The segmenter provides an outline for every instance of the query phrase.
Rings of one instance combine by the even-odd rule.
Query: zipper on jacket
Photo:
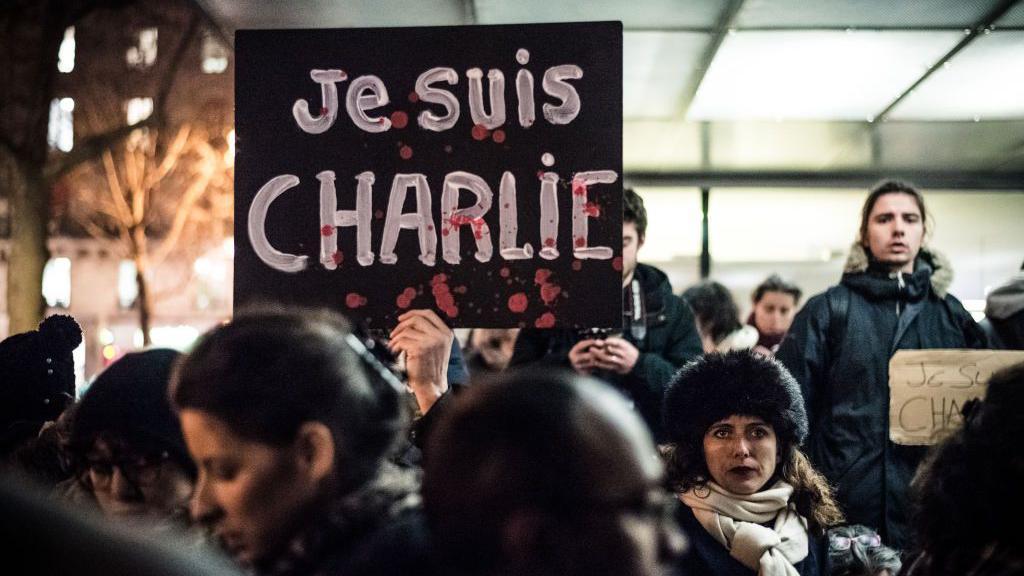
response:
[[[895,271],[895,278],[897,282],[897,289],[898,287],[896,302],[896,314],[898,318],[901,313],[901,302],[900,295],[901,297],[905,288],[905,284],[904,280],[900,271]]]

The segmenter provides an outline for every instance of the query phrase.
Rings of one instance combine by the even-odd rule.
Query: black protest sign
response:
[[[238,31],[236,38],[235,306],[263,300],[332,307],[372,327],[389,328],[407,308],[432,308],[453,325],[488,327],[617,327],[621,325],[621,186],[622,24],[599,23],[407,28]]]

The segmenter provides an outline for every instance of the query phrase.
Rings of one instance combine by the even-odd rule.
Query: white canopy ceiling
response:
[[[1018,0],[918,0],[896,3],[885,0],[640,0],[622,1],[502,0],[195,0],[229,36],[238,28],[353,27],[526,23],[531,22],[621,20],[624,25],[624,160],[627,171],[662,173],[735,170],[815,171],[874,170],[1017,172],[1024,170],[1024,4]]]

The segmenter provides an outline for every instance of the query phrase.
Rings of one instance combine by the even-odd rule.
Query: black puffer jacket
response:
[[[623,337],[637,347],[640,353],[637,363],[631,372],[625,375],[597,372],[593,374],[613,384],[631,398],[658,440],[661,435],[661,406],[665,388],[678,368],[701,354],[703,350],[693,314],[688,305],[672,293],[672,289],[667,276],[655,267],[638,264],[634,274],[641,284],[645,306],[646,333],[640,338],[635,337],[624,318]],[[585,337],[572,330],[562,329],[541,330],[537,329],[523,329],[518,336],[509,367],[538,363],[572,368],[567,355],[574,344]],[[624,299],[629,296],[624,288]]]
[[[863,248],[856,244],[850,254],[840,285],[829,290],[843,292],[847,303],[845,329],[830,329],[831,312],[827,292],[811,298],[797,316],[776,356],[800,382],[811,426],[806,451],[815,467],[837,488],[837,497],[850,523],[863,524],[877,529],[887,544],[899,548],[907,547],[908,485],[925,452],[925,447],[895,445],[889,439],[889,359],[899,349],[985,348],[985,336],[958,300],[945,292],[952,280],[952,271],[945,258],[923,249],[918,256],[913,274],[890,275],[873,264]],[[841,342],[830,342],[830,335],[840,334]]]

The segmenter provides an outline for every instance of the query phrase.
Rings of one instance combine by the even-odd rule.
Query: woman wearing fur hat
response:
[[[237,315],[234,320],[207,333],[179,366],[172,389],[172,400],[178,409],[186,442],[200,470],[191,508],[194,519],[209,527],[227,552],[252,574],[299,575],[361,574],[381,532],[386,532],[418,504],[418,484],[412,472],[389,465],[387,459],[405,428],[407,417],[402,396],[405,387],[351,333],[344,318],[325,312],[291,311],[261,311]]]
[[[906,544],[906,526],[909,510],[908,485],[924,453],[924,447],[896,445],[889,440],[889,359],[899,349],[984,348],[986,343],[983,333],[958,300],[947,292],[953,276],[948,260],[923,245],[930,227],[922,193],[907,184],[889,181],[872,190],[862,208],[858,242],[853,246],[840,284],[810,299],[795,319],[776,356],[800,383],[811,424],[807,450],[812,463],[837,487],[837,498],[851,522],[875,528],[888,545],[902,549]]]
[[[171,349],[151,349],[125,355],[103,371],[89,388],[73,414],[68,448],[79,485],[88,493],[106,517],[146,521],[151,524],[186,526],[188,522],[188,501],[192,493],[197,471],[186,449],[180,425],[170,406],[167,396],[172,366],[180,354]]]
[[[678,517],[693,546],[680,565],[683,574],[705,574],[785,576],[826,574],[823,532],[843,518],[823,477],[815,471],[798,448],[807,434],[808,423],[798,385],[785,368],[772,359],[748,350],[708,354],[681,369],[667,390],[663,419],[668,435],[668,476],[684,505]]]

